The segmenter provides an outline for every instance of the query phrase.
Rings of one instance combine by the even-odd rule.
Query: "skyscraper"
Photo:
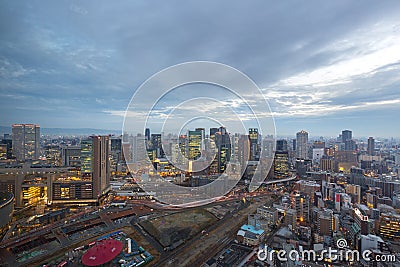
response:
[[[40,155],[40,126],[33,124],[12,124],[12,136],[13,152],[17,160],[27,160],[38,159]]]
[[[151,129],[147,128],[145,130],[145,135],[146,141],[150,141],[150,130]]]
[[[218,132],[218,128],[210,128],[210,139],[214,140],[215,138],[215,133]]]
[[[255,161],[259,160],[259,153],[260,147],[259,149],[259,144],[258,139],[259,141],[259,136],[258,129],[256,128],[250,128],[249,131],[250,150],[250,161]]]
[[[90,138],[81,141],[81,174],[83,179],[87,179],[91,178],[93,185],[93,196],[98,197],[105,193],[109,189],[110,181],[110,164],[109,160],[110,152],[110,140],[109,136],[91,136]]]
[[[297,158],[306,159],[308,158],[308,133],[305,131],[303,130],[297,133],[296,134],[296,156]]]
[[[203,141],[204,141],[206,136],[205,135],[205,128],[195,128],[196,131],[200,131],[201,133],[201,141],[202,139],[201,146],[201,150],[204,150],[205,149],[205,145]]]
[[[120,136],[116,137],[114,136],[110,138],[111,150],[110,149],[111,159],[110,163],[111,169],[111,171],[114,172],[118,171],[118,165],[119,163],[122,159],[122,140]]]
[[[368,146],[367,151],[368,155],[373,156],[375,155],[375,141],[373,137],[369,137],[368,140]]]
[[[238,160],[242,166],[246,166],[249,159],[250,151],[250,145],[249,138],[246,136],[248,135],[240,135],[238,142],[238,154],[237,156]]]
[[[231,145],[229,133],[227,132],[225,127],[220,127],[218,132],[215,133],[215,141],[217,149],[218,169],[219,173],[221,173],[225,171],[226,165],[230,160],[232,148]]]
[[[287,140],[281,139],[283,140],[277,140],[276,146],[276,150],[279,151],[288,151],[288,147]]]
[[[93,167],[93,142],[92,138],[88,138],[90,139],[85,139],[81,141],[81,148],[80,152],[81,158],[81,174],[82,178],[90,178],[92,177]]]
[[[350,130],[343,130],[342,133],[342,142],[345,143],[347,143],[345,142],[352,139],[352,131]]]
[[[7,151],[6,154],[7,158],[10,159],[12,158],[12,139],[10,135],[11,134],[4,134],[4,136],[2,140],[1,139],[1,144],[5,144],[6,146]]]
[[[93,136],[93,182],[94,196],[98,197],[106,193],[109,188],[110,184],[110,164],[109,160],[110,154],[110,140],[109,136]]]
[[[197,160],[201,155],[202,139],[205,131],[196,129],[195,131],[188,131],[188,159],[191,160]]]
[[[277,150],[276,152],[275,150],[275,155],[273,164],[274,178],[278,179],[285,178],[289,176],[289,160],[288,151],[282,150]]]
[[[152,146],[150,150],[155,150],[156,156],[157,158],[161,158],[165,157],[165,154],[162,147],[162,138],[161,134],[151,134],[151,146]]]

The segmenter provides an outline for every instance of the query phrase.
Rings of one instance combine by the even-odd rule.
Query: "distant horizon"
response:
[[[389,139],[400,140],[400,137],[392,136],[380,136],[362,135],[354,134],[355,133],[353,129],[343,129],[339,131],[337,135],[325,135],[313,134],[309,132],[305,127],[292,134],[277,134],[275,139],[283,139],[287,138],[296,139],[296,133],[304,129],[309,135],[309,139],[317,139],[321,137],[328,139],[333,139],[338,138],[342,130],[350,130],[353,132],[353,139],[367,139],[372,136],[375,139]],[[112,134],[110,135],[117,134],[122,135],[122,130],[112,129],[107,129],[84,127],[80,128],[76,127],[75,128],[53,127],[43,127],[39,124],[41,131],[41,135],[57,135],[57,133],[51,134],[42,134],[42,128],[49,131],[56,130],[61,130],[60,133],[64,130],[65,131],[69,131],[73,132],[74,131],[101,131],[101,134]],[[9,126],[0,125],[0,134],[11,134],[11,125]],[[97,134],[95,133],[80,134],[76,133],[75,135],[80,135],[78,136],[84,135]],[[8,128],[9,130],[8,132],[4,132],[4,128]],[[69,134],[73,135],[73,133],[65,133],[66,137]],[[231,132],[227,131],[231,134],[233,134],[236,132]],[[159,132],[154,132],[150,132],[159,134]],[[200,126],[197,128],[205,128]],[[25,124],[23,123],[15,123],[18,124]],[[171,134],[177,134],[176,132]],[[31,124],[36,124],[34,123],[28,123]]]

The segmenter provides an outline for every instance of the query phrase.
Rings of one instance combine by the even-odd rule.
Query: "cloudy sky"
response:
[[[150,76],[171,65],[189,61],[214,61],[229,65],[245,73],[261,88],[271,107],[275,120],[278,135],[289,135],[305,128],[311,135],[335,136],[345,128],[352,129],[355,136],[369,136],[400,137],[400,1],[189,1],[78,1],[10,1],[0,2],[0,125],[6,126],[17,122],[38,123],[44,127],[121,129],[124,113],[135,90]]]

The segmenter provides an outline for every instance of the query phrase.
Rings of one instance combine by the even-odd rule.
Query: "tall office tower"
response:
[[[250,150],[250,161],[255,161],[259,160],[259,154],[260,150],[259,143],[259,136],[258,129],[256,128],[250,128],[249,131]]]
[[[21,160],[38,159],[40,155],[40,126],[33,124],[12,124],[12,136],[13,152],[17,160]]]
[[[288,151],[288,148],[287,141],[283,139],[281,140],[277,140],[276,147],[276,151]]]
[[[205,143],[203,142],[205,139],[205,128],[195,128],[195,131],[200,131],[201,133],[201,141],[202,139],[201,144],[201,149],[202,151],[205,150]]]
[[[185,156],[184,155],[180,149],[179,143],[179,139],[175,138],[172,140],[171,147],[171,160],[173,164],[180,163],[178,164],[183,164]]]
[[[6,146],[7,151],[6,153],[7,159],[11,159],[12,157],[12,139],[10,135],[11,134],[4,134],[4,136],[2,140],[1,139],[1,144],[7,145]]]
[[[202,147],[202,143],[204,132],[203,130],[197,130],[197,129],[193,131],[188,130],[188,159],[191,160],[196,160],[200,158],[201,156]]]
[[[136,136],[132,136],[132,139],[128,145],[127,143],[127,151],[132,151],[132,153],[128,153],[128,157],[129,156],[131,156],[131,160],[130,162],[128,158],[125,158],[125,159],[127,163],[135,162],[133,163],[144,163],[146,159],[147,155],[144,153],[146,150],[146,144],[145,146],[146,141],[146,137],[141,134],[137,134]],[[151,162],[155,158],[150,157]],[[126,154],[125,152],[125,157],[127,156]],[[124,150],[124,145],[123,148]]]
[[[81,141],[81,174],[83,179],[87,179],[91,178],[93,185],[93,196],[98,197],[104,194],[109,189],[110,183],[110,164],[109,160],[110,152],[110,136],[92,136],[89,138]]]
[[[246,136],[248,135],[240,135],[238,142],[238,152],[237,157],[239,162],[243,168],[246,166],[249,159],[250,153],[250,145],[249,138]]]
[[[145,130],[145,135],[146,141],[150,141],[150,130],[151,129],[147,128]]]
[[[128,136],[123,135],[121,146],[122,146],[122,151],[121,156],[122,154],[122,160],[126,162],[127,163],[133,163],[133,148],[134,150],[133,143],[133,136],[128,137]]]
[[[235,161],[238,161],[238,157],[239,151],[238,152],[239,145],[239,141],[240,135],[239,133],[235,133],[235,134],[231,136],[231,141],[230,141],[232,145],[231,144],[232,151],[231,151],[232,156]]]
[[[343,130],[341,135],[342,139],[342,142],[345,143],[346,143],[347,140],[351,140],[352,138],[352,131],[348,130]]]
[[[89,178],[91,179],[92,178],[93,166],[93,140],[94,139],[90,138],[89,139],[85,139],[81,141],[80,157],[81,161],[81,175],[83,179]]]
[[[111,171],[116,172],[118,168],[118,165],[122,159],[122,141],[121,136],[116,137],[114,136],[110,138],[111,149],[110,152],[111,157],[110,160]]]
[[[297,158],[306,159],[308,158],[308,133],[305,131],[303,130],[297,133],[296,134],[296,156]]]
[[[296,151],[296,147],[297,143],[296,145],[296,139],[293,139],[292,142],[292,150],[295,151]]]
[[[260,147],[261,149],[261,151],[260,151],[263,155],[264,159],[265,157],[273,159],[274,155],[274,150],[276,145],[276,141],[270,136],[265,136],[267,137],[263,138],[263,141]],[[259,155],[260,157],[260,154]]]
[[[274,163],[273,161],[274,174],[274,178],[278,179],[285,178],[289,176],[289,160],[288,151],[282,150],[278,150],[275,152]]]
[[[151,138],[152,150],[155,150],[156,156],[158,158],[164,158],[165,156],[165,154],[162,147],[162,141],[161,134],[151,134]]]
[[[215,140],[215,133],[219,131],[218,128],[210,128],[210,139]]]
[[[188,139],[187,135],[180,135],[178,139],[179,149],[180,149],[180,153],[183,157],[187,159],[188,157]]]
[[[368,140],[368,146],[367,151],[368,155],[373,156],[375,155],[375,141],[373,137],[369,137]]]
[[[229,133],[227,132],[225,127],[220,127],[218,132],[215,133],[215,141],[218,155],[217,160],[218,158],[218,171],[221,173],[225,171],[226,165],[230,160],[231,154],[231,145]]]

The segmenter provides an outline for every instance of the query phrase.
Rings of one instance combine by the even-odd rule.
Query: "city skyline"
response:
[[[345,3],[318,3],[310,1],[304,4],[293,2],[282,3],[258,2],[248,5],[221,2],[212,4],[214,8],[206,8],[207,4],[186,3],[175,7],[159,2],[156,7],[146,3],[123,3],[119,5],[69,2],[39,6],[30,2],[3,2],[1,10],[2,24],[0,41],[1,99],[1,113],[8,115],[0,117],[0,125],[8,126],[14,123],[38,123],[44,128],[89,128],[118,130],[122,128],[123,114],[133,94],[143,81],[164,68],[187,61],[204,60],[221,62],[242,71],[255,81],[265,94],[275,118],[277,135],[293,135],[301,129],[307,130],[311,136],[332,136],[347,128],[353,129],[355,136],[399,137],[400,127],[395,123],[400,110],[399,80],[398,75],[400,57],[399,22],[399,2],[389,1],[372,5],[357,2]],[[227,98],[224,105],[241,106],[240,102]],[[210,111],[215,111],[220,106],[209,105]],[[117,18],[107,19],[114,13],[120,14]],[[153,15],[145,11],[151,9]]]
[[[357,129],[353,129],[352,127],[348,129],[338,126],[338,130],[330,133],[326,135],[320,135],[310,132],[306,127],[300,128],[293,133],[285,134],[281,134],[277,133],[275,136],[275,139],[289,140],[289,139],[293,140],[296,139],[296,133],[300,131],[306,131],[308,134],[311,141],[315,140],[319,140],[322,138],[327,140],[334,139],[341,139],[341,132],[345,130],[349,130],[353,132],[354,136],[353,137],[354,140],[365,141],[372,137],[380,141],[391,139],[396,140],[400,137],[390,136],[378,136],[364,135],[357,132]],[[105,129],[85,128],[45,128],[41,127],[41,136],[63,136],[67,137],[69,136],[86,137],[96,135],[123,136],[123,132],[120,130]],[[168,135],[179,136],[179,132],[184,134],[188,131],[197,128],[197,125],[192,127],[185,127],[180,130],[182,131],[170,132],[155,132],[159,134]],[[12,125],[8,126],[0,126],[0,137],[4,134],[12,136]],[[133,133],[134,136],[140,134],[144,136],[146,132],[138,132]],[[234,132],[227,131],[231,134],[238,134],[241,132]],[[208,126],[200,125],[198,127],[206,128]],[[15,123],[18,124],[33,124],[31,123]],[[211,126],[207,128],[215,128],[211,124]]]
[[[317,1],[227,1],[103,1],[51,0],[12,1],[0,1],[0,266],[39,266],[54,267],[81,266],[128,267],[151,266],[157,267],[180,266],[198,267],[255,266],[355,266],[400,267],[400,257],[400,1]]]

